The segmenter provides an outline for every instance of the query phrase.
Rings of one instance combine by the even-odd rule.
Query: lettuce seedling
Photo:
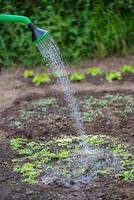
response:
[[[23,74],[24,78],[32,78],[34,75],[34,70],[25,70]]]
[[[40,75],[36,75],[33,79],[32,82],[37,86],[38,86],[42,84],[48,84],[50,82],[50,78],[48,74],[38,74]]]
[[[134,73],[134,68],[130,65],[124,65],[122,68],[122,72],[125,73],[129,74]]]
[[[82,73],[77,73],[79,72],[75,73],[74,73],[70,75],[70,80],[75,82],[79,82],[85,79],[85,75]]]
[[[88,70],[88,74],[92,76],[97,76],[101,75],[101,71],[100,68],[96,67],[92,67],[94,68],[89,68]]]
[[[120,72],[115,72],[117,71],[113,72],[109,72],[105,74],[105,78],[108,82],[112,82],[114,80],[121,80],[122,78],[122,76]]]

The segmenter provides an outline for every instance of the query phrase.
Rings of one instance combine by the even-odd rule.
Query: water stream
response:
[[[42,178],[42,182],[46,184],[52,183],[54,180],[58,180],[64,184],[65,186],[70,187],[72,183],[75,184],[91,183],[96,178],[99,171],[102,170],[108,170],[110,169],[113,173],[119,170],[119,161],[111,152],[104,149],[96,148],[91,147],[93,146],[88,145],[87,138],[81,119],[81,115],[79,109],[76,98],[75,97],[74,92],[71,87],[70,80],[69,80],[66,68],[65,63],[60,53],[60,51],[52,37],[49,34],[45,39],[45,40],[41,42],[36,45],[41,54],[45,60],[49,64],[53,74],[57,76],[57,81],[62,89],[66,103],[71,114],[75,125],[77,136],[82,136],[81,151],[77,154],[74,150],[74,154],[65,162],[58,160],[53,163],[52,161],[52,165],[53,170],[50,172],[45,170],[50,166],[44,163],[44,175]],[[75,172],[85,170],[85,175],[81,174],[79,175]],[[72,175],[68,179],[65,175],[67,172]]]
[[[56,44],[53,38],[49,35],[45,38],[45,40],[37,44],[36,46],[45,60],[47,60],[47,61],[51,68],[54,75],[57,75],[57,81],[60,85],[62,89],[64,96],[65,99],[67,103],[68,107],[73,119],[77,133],[77,135],[79,135],[83,136],[83,145],[84,147],[87,146],[86,141],[85,132],[81,118],[79,108],[76,99],[74,95],[74,92],[71,87],[70,80],[69,80],[66,68],[65,63],[59,49]]]

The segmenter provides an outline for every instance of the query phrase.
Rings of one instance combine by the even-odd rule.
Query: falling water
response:
[[[67,187],[71,187],[71,183],[84,184],[90,184],[98,175],[98,170],[110,169],[117,170],[119,165],[119,160],[113,155],[112,155],[110,151],[105,151],[104,149],[100,149],[89,146],[87,141],[88,139],[86,136],[80,114],[79,108],[70,83],[66,69],[64,61],[60,53],[60,51],[52,37],[48,35],[45,40],[41,42],[36,45],[38,49],[43,57],[47,61],[51,68],[53,74],[57,76],[57,80],[61,87],[67,104],[70,112],[72,116],[76,129],[78,135],[82,136],[83,139],[81,144],[82,148],[80,152],[76,153],[74,150],[74,155],[69,159],[67,159],[67,162],[62,162],[58,160],[56,163],[54,162],[53,170],[47,172],[46,170],[48,166],[44,164],[45,173],[41,180],[42,183],[48,184],[56,180],[61,182]],[[77,172],[82,167],[88,171],[84,173],[86,174],[77,175]],[[63,175],[63,169],[74,176],[67,177]]]
[[[78,135],[82,135],[84,138],[85,134],[84,128],[82,123],[78,105],[76,99],[74,95],[74,91],[72,89],[70,85],[70,80],[69,80],[65,65],[65,63],[61,55],[60,51],[55,42],[53,38],[49,35],[45,38],[45,40],[37,44],[36,46],[45,60],[47,60],[48,63],[51,67],[53,73],[57,75],[59,75],[57,80],[58,82],[61,86],[63,91],[64,97],[66,101],[70,112],[74,121],[74,122],[77,132]]]

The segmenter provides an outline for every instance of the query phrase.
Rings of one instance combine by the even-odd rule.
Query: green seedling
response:
[[[39,106],[45,107],[54,106],[52,105],[57,105],[56,99],[52,97],[50,98],[44,98],[37,100],[35,100],[32,102]]]
[[[34,167],[32,163],[25,163],[22,167],[20,171],[21,173],[25,174],[31,172],[29,171],[34,171]]]
[[[123,180],[125,180],[126,182],[130,181],[133,181],[134,179],[134,168],[133,170],[127,171],[126,170],[123,174],[122,172]]]
[[[35,184],[39,182],[35,179],[39,176],[39,172],[38,172],[34,169],[34,165],[31,163],[25,163],[20,169],[20,173],[25,177],[26,177],[23,181],[23,182],[31,184]]]
[[[115,72],[117,71],[113,72],[110,72],[105,74],[105,78],[108,82],[112,82],[114,80],[121,80],[122,78],[122,76],[120,72]]]
[[[130,74],[134,73],[134,68],[130,65],[124,65],[122,68],[122,72],[125,73]]]
[[[38,86],[42,84],[48,84],[50,82],[50,78],[48,74],[38,74],[40,75],[36,75],[33,79],[32,82],[37,86]]]
[[[61,161],[62,160],[69,158],[69,152],[64,150],[60,152],[59,151],[58,157]]]
[[[85,79],[85,75],[82,73],[80,73],[76,72],[78,73],[74,73],[70,75],[70,80],[74,82],[79,82]]]
[[[24,148],[26,149],[21,149],[19,150],[19,154],[24,155],[31,155],[32,153],[32,151],[28,148]]]
[[[76,171],[74,175],[80,176],[84,174],[86,172],[86,168],[83,166],[82,166],[77,170],[79,171]]]
[[[92,169],[83,166],[81,162],[77,162],[78,157],[79,159],[79,154],[83,156],[85,154],[81,154],[81,145],[83,141],[83,136],[72,136],[65,137],[43,142],[31,141],[25,140],[27,139],[19,138],[11,139],[11,148],[15,157],[12,159],[13,169],[14,172],[20,174],[23,182],[30,184],[41,184],[40,177],[45,175],[49,177],[53,172],[57,171],[63,178],[83,176],[88,173],[92,173]],[[108,136],[102,135],[87,135],[86,138],[89,145],[93,147],[97,150],[100,148],[105,147],[110,152],[110,156],[113,155],[120,160],[119,167],[119,172],[118,170],[113,173],[113,166],[110,168],[93,168],[96,174],[100,176],[106,176],[111,175],[117,178],[128,182],[134,180],[134,161],[133,156],[129,150],[130,149],[126,149],[125,144],[121,144],[114,138]],[[90,156],[90,161],[95,162],[95,165],[100,162],[98,158],[94,160],[95,157],[93,155],[93,160],[91,160],[91,154]],[[67,145],[71,145],[69,149],[67,149]]]
[[[32,70],[25,70],[23,74],[24,78],[32,78],[34,75],[34,71]]]
[[[91,145],[100,146],[104,144],[108,144],[109,138],[108,136],[102,136],[104,135],[99,136],[97,135],[93,135],[93,136],[88,138],[88,143]]]
[[[29,195],[33,194],[35,192],[33,190],[26,188],[26,194]]]
[[[104,176],[109,174],[110,170],[108,169],[103,169],[105,170],[100,170],[100,172],[98,172],[99,175],[103,177]]]
[[[14,138],[16,139],[12,139],[10,143],[12,148],[12,150],[16,151],[23,147],[23,145],[25,145],[27,141],[26,139],[20,138]]]
[[[22,123],[20,121],[16,121],[16,120],[12,122],[12,126],[13,124],[16,128],[20,129],[22,127]]]
[[[100,68],[96,67],[92,68],[89,68],[88,70],[88,74],[92,76],[97,76],[101,75],[101,71]]]

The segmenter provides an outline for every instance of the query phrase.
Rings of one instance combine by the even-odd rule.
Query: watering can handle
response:
[[[18,23],[16,22],[21,23],[22,23],[26,25],[28,25],[32,22],[28,17],[17,15],[2,14],[0,14],[0,22],[3,23]]]

